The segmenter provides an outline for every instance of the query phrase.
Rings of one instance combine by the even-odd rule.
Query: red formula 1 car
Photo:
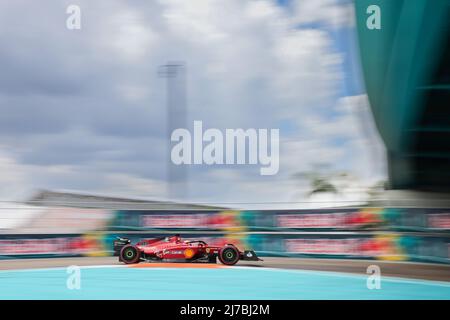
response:
[[[216,263],[217,257],[222,264],[229,265],[235,265],[239,260],[256,261],[261,261],[252,250],[239,251],[234,245],[228,244],[222,247],[212,246],[201,240],[188,240],[182,241],[179,235],[169,237],[143,240],[133,245],[129,239],[119,237],[114,242],[114,255],[119,257],[119,261],[129,264],[134,264],[142,261],[193,262],[203,262]]]

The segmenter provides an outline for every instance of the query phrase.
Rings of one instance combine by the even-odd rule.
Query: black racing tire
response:
[[[228,245],[222,248],[221,248],[218,254],[218,257],[221,263],[225,265],[230,265],[228,266],[234,265],[239,261],[240,257],[240,255],[238,249],[234,246]]]
[[[121,249],[120,254],[120,260],[124,262],[126,264],[135,264],[140,262],[140,259],[141,253],[139,249],[132,245],[126,245]]]

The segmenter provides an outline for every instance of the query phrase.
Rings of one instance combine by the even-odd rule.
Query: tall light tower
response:
[[[166,119],[167,123],[167,157],[166,161],[167,165],[167,195],[169,199],[184,199],[187,194],[187,183],[186,185],[187,173],[183,165],[178,166],[172,163],[170,155],[172,146],[171,135],[174,130],[180,128],[187,128],[186,123],[187,112],[186,111],[186,68],[184,63],[180,62],[173,62],[160,66],[158,74],[162,77],[166,78],[166,95],[167,115]]]

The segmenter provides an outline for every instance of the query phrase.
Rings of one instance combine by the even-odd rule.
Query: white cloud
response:
[[[109,195],[114,195],[122,197],[137,197],[151,199],[164,199],[166,195],[166,185],[164,181],[153,180],[134,176],[129,174],[113,173],[107,175],[103,181],[103,185],[98,188],[99,191]]]
[[[124,8],[122,12],[116,14],[111,17],[111,27],[110,25],[111,34],[106,45],[111,45],[116,52],[123,58],[133,62],[140,61],[147,59],[153,50],[158,50],[154,47],[158,44],[159,37],[157,33],[145,23],[145,18],[138,13],[127,8]]]
[[[10,200],[17,199],[26,195],[27,195],[30,190],[29,185],[29,180],[28,173],[25,167],[17,163],[13,156],[5,152],[4,147],[0,149],[0,200]]]
[[[323,23],[333,28],[349,27],[353,27],[355,24],[354,10],[353,3],[340,0],[317,0],[311,1],[299,0],[295,0],[292,5],[293,9],[293,22],[300,24]]]
[[[297,28],[299,24],[329,21],[335,26],[349,26],[348,9],[331,0],[306,0],[294,3],[293,10],[279,6],[273,1],[210,0],[194,1],[171,0],[155,2],[144,2],[132,6],[121,1],[79,1],[82,12],[82,29],[80,33],[68,33],[63,24],[59,27],[61,8],[50,1],[46,3],[46,20],[24,19],[24,26],[11,28],[11,39],[5,32],[0,34],[5,49],[0,54],[0,63],[5,68],[15,63],[18,67],[0,77],[10,90],[1,96],[0,107],[8,117],[0,136],[1,150],[7,150],[9,155],[1,164],[10,175],[3,178],[19,188],[57,188],[106,191],[116,194],[164,197],[168,144],[166,128],[165,91],[164,80],[158,77],[157,68],[168,61],[184,61],[187,67],[188,121],[202,120],[206,127],[225,128],[277,128],[287,121],[296,127],[289,134],[281,128],[281,155],[280,174],[274,177],[261,178],[257,167],[218,168],[214,167],[189,168],[190,184],[189,192],[193,199],[272,201],[282,199],[289,201],[298,197],[297,187],[290,177],[293,173],[308,169],[319,161],[326,161],[335,167],[365,173],[367,137],[362,137],[354,111],[346,107],[359,105],[361,97],[347,97],[337,101],[342,80],[342,53],[333,50],[333,41],[327,29],[304,27]],[[0,6],[0,12],[9,12],[8,26],[21,13],[20,6]],[[11,83],[22,89],[28,86],[37,94],[31,97],[19,94]],[[36,58],[45,59],[40,68]],[[39,30],[38,36],[28,30]],[[24,118],[31,125],[23,125]],[[5,28],[0,21],[0,32]],[[5,127],[17,130],[11,133]],[[337,138],[344,141],[336,145]],[[355,157],[355,152],[365,156]]]

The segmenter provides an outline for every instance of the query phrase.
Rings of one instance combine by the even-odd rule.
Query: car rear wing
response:
[[[127,238],[116,237],[116,240],[113,241],[113,244],[114,256],[119,256],[122,247],[131,243],[131,240]]]

